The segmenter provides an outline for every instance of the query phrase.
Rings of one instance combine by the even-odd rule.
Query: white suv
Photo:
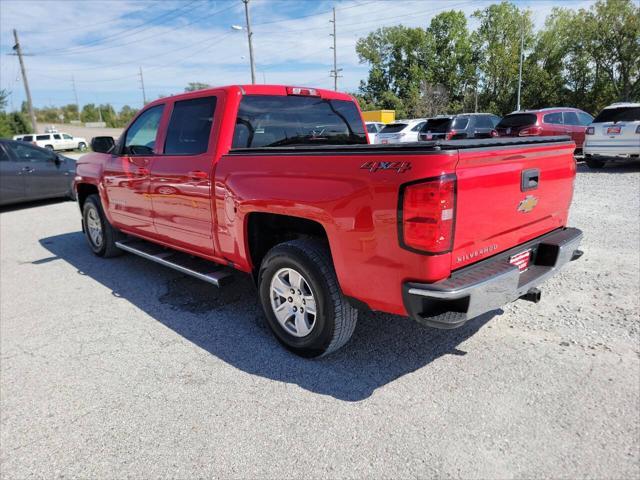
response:
[[[75,137],[66,133],[60,132],[58,133],[30,134],[13,136],[13,140],[17,140],[26,142],[45,148],[53,150],[73,150],[78,149],[82,151],[86,150],[88,144],[85,138],[79,137]]]
[[[607,161],[617,161],[633,159],[640,160],[640,103],[614,103],[601,111],[586,130],[585,140],[583,148],[586,163],[591,168],[602,168]]]
[[[395,122],[385,125],[377,135],[374,143],[381,144],[414,142],[418,141],[419,132],[426,123],[427,119],[414,119],[410,120],[396,120]]]

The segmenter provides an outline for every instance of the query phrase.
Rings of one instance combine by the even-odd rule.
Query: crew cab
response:
[[[536,301],[541,297],[537,286],[568,262],[580,256],[581,231],[566,226],[576,169],[573,141],[566,137],[483,139],[369,145],[359,109],[353,97],[333,91],[287,86],[248,85],[213,88],[160,99],[145,106],[116,142],[112,137],[94,137],[91,152],[79,159],[74,183],[88,245],[97,256],[108,257],[127,251],[217,285],[225,285],[237,270],[253,276],[269,327],[284,346],[302,356],[313,357],[328,354],[346,343],[355,329],[358,310],[365,309],[412,317],[422,324],[443,328],[456,328],[472,318],[520,298]]]

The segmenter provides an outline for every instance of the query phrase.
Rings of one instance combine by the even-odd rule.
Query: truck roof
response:
[[[243,85],[239,84],[237,85],[215,86],[208,88],[169,96],[161,98],[149,103],[149,105],[165,102],[168,99],[187,99],[196,96],[201,96],[203,92],[209,91],[214,92],[226,91],[227,93],[245,95],[261,95],[284,96],[289,95],[288,89],[295,88],[309,89],[314,90],[321,98],[328,99],[337,100],[356,101],[351,95],[331,90],[308,87],[303,87],[296,85],[275,85],[253,84]]]

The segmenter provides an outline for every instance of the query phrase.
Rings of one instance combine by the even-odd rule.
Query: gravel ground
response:
[[[352,341],[336,355],[317,361],[299,359],[281,349],[266,328],[251,285],[243,279],[223,291],[130,255],[106,261],[92,257],[79,230],[79,213],[71,202],[30,205],[0,213],[0,402],[0,473],[3,478],[144,478],[173,477],[274,478],[451,477],[474,478],[640,478],[640,348],[639,344],[640,244],[640,172],[637,165],[592,172],[580,167],[570,224],[585,230],[584,256],[544,286],[542,303],[517,302],[495,315],[486,315],[453,332],[425,329],[406,319],[380,314],[362,314]]]

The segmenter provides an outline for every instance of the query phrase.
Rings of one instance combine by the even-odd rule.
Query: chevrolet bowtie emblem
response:
[[[528,213],[533,210],[538,203],[538,198],[532,195],[527,195],[519,204],[517,210],[524,213]]]

